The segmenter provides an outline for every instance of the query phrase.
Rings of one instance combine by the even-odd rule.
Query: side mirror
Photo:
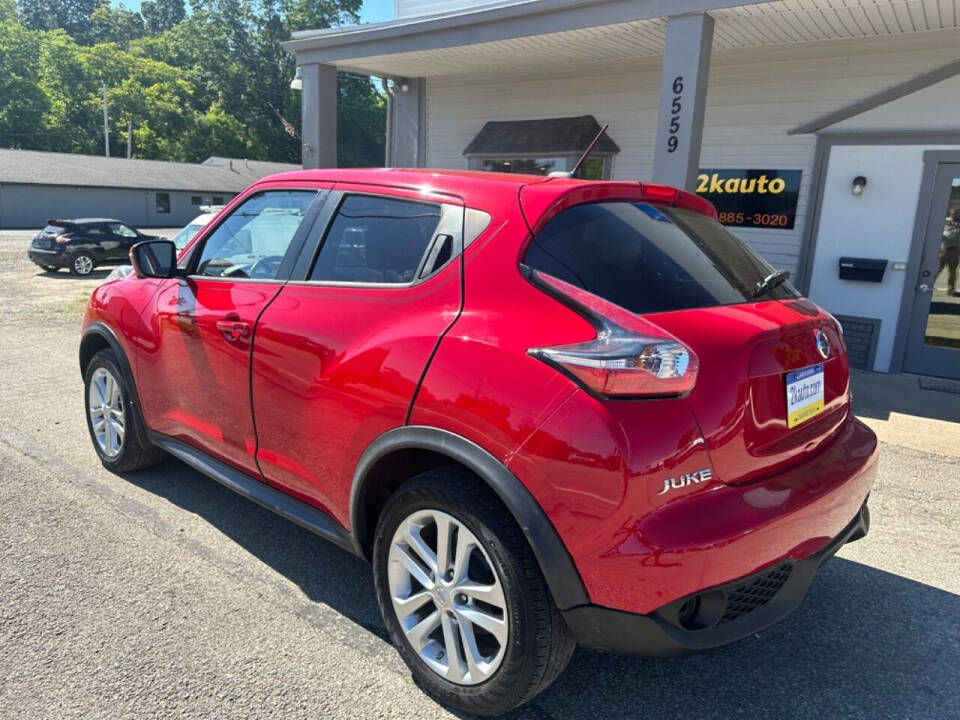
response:
[[[150,240],[137,243],[130,249],[130,261],[138,278],[172,278],[177,276],[177,252],[175,244],[168,240]]]

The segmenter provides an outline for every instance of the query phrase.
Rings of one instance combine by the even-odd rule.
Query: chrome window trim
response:
[[[370,283],[343,281],[322,281],[300,280],[290,280],[286,284],[290,285],[324,287],[370,288],[386,288],[397,289],[408,288],[420,283],[430,278],[424,278],[418,282],[402,283]]]
[[[240,283],[254,283],[278,285],[284,285],[289,281],[280,279],[237,278],[218,276],[212,276],[191,274],[184,277],[184,279],[199,281],[201,280],[206,281]]]

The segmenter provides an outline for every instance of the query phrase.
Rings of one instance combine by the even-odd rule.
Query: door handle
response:
[[[216,327],[227,340],[233,342],[242,339],[250,337],[250,324],[239,320],[239,316],[233,313],[229,313],[223,320],[216,321]]]

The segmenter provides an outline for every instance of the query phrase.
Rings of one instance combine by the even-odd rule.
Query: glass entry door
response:
[[[904,371],[960,379],[960,170],[960,163],[941,163],[936,166],[936,172],[926,229],[922,258],[904,360]]]

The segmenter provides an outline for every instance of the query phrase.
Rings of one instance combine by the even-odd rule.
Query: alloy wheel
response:
[[[507,647],[509,624],[508,610],[502,584],[488,555],[478,539],[466,526],[451,515],[438,510],[422,510],[409,515],[395,530],[389,549],[387,574],[390,596],[397,619],[410,645],[426,665],[443,678],[458,685],[475,685],[489,679],[501,665]]]
[[[120,383],[108,369],[101,367],[96,369],[91,378],[88,393],[88,414],[95,439],[102,453],[109,458],[117,457],[122,448],[125,435],[125,413]]]
[[[77,273],[81,275],[86,275],[92,272],[93,268],[93,261],[88,255],[78,255],[74,261],[74,268]]]

